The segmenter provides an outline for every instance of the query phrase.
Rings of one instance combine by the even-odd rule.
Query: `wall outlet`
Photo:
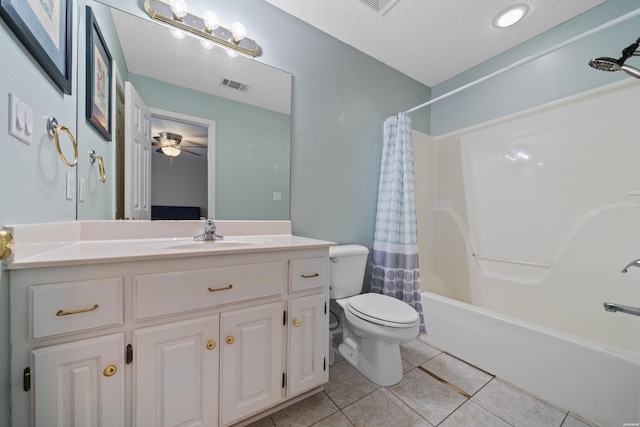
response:
[[[282,199],[282,194],[279,192],[273,192],[273,200],[276,201],[281,201]]]
[[[82,177],[81,177],[79,181],[79,188],[78,201],[80,202],[84,202],[86,197],[86,179]]]
[[[66,199],[69,200],[73,200],[75,196],[75,174],[71,173],[72,172],[67,172],[66,177]]]

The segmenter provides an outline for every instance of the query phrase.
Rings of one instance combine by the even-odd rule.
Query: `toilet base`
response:
[[[396,384],[402,380],[403,376],[402,364],[399,345],[395,344],[388,344],[377,340],[361,339],[359,343],[350,337],[346,337],[338,347],[338,350],[344,359],[371,381],[380,386],[390,386]]]

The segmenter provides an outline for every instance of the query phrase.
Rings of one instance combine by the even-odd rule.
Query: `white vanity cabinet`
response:
[[[315,248],[289,249],[156,259],[152,258],[100,263],[10,269],[13,426],[138,426],[230,426],[247,422],[315,392],[328,380],[328,245]]]

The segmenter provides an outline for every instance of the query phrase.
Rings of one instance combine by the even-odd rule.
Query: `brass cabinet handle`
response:
[[[299,327],[301,325],[301,321],[299,319],[295,319],[293,322],[293,326],[295,327]]]
[[[209,292],[214,292],[226,290],[232,289],[234,287],[230,284],[225,287],[217,288],[208,288]]]
[[[315,273],[311,275],[306,275],[302,274],[301,277],[304,278],[312,278],[317,277],[320,275],[317,273]]]
[[[216,345],[216,342],[212,340],[210,340],[209,342],[208,340],[206,347],[208,350],[212,350],[215,349]]]
[[[93,307],[75,310],[68,311],[60,310],[56,313],[56,316],[63,316],[82,313],[89,312],[96,310],[99,306],[100,305],[96,304]]]
[[[104,369],[103,374],[106,377],[110,377],[114,375],[117,371],[117,367],[113,364],[108,366]]]
[[[233,344],[235,342],[235,338],[232,336],[228,336],[226,339],[226,343],[229,344]]]

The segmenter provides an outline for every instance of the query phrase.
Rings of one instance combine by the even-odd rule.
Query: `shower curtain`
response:
[[[384,141],[379,182],[377,211],[372,258],[371,291],[394,297],[411,305],[420,315],[420,331],[425,333],[425,328],[420,293],[417,236],[417,222],[414,189],[413,157],[411,139],[411,124],[412,118],[409,113],[403,112],[384,120]]]

